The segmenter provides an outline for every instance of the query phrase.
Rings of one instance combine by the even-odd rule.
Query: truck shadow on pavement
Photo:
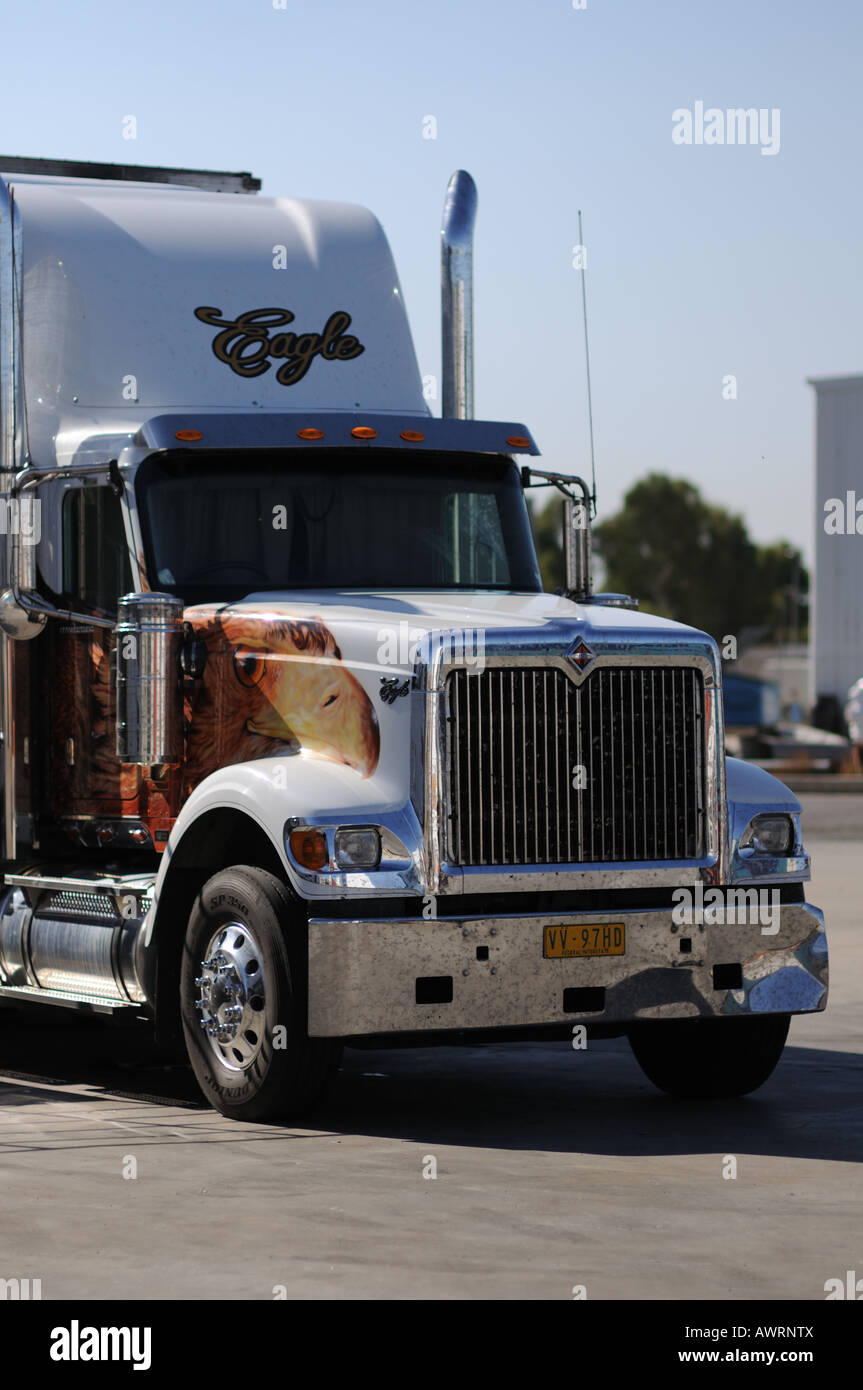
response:
[[[633,1156],[711,1152],[737,1152],[847,1162],[863,1160],[863,1056],[857,1053],[788,1045],[772,1078],[752,1096],[726,1101],[685,1101],[662,1095],[642,1075],[625,1040],[596,1042],[580,1053],[566,1042],[367,1051],[347,1048],[341,1072],[314,1112],[286,1126],[260,1125],[261,1138],[302,1130],[387,1138],[425,1145]],[[86,1085],[93,1099],[111,1095],[193,1110],[207,1109],[188,1065],[154,1049],[145,1030],[119,1029],[88,1020],[72,1019],[41,1026],[4,1022],[0,1030],[0,1075],[61,1086]]]
[[[741,1152],[845,1162],[863,1162],[863,1057],[856,1053],[788,1046],[772,1078],[751,1096],[719,1102],[675,1099],[656,1090],[642,1074],[625,1041],[615,1039],[576,1055],[566,1044],[367,1053],[349,1052],[336,1084],[308,1122],[343,1131],[459,1146],[616,1155],[654,1155],[705,1152]]]

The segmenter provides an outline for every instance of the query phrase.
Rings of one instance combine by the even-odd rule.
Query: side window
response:
[[[132,579],[120,500],[109,486],[71,488],[63,499],[63,589],[65,595],[88,607],[115,613],[118,598],[132,589]]]

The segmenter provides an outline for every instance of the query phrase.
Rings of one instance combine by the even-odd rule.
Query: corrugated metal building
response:
[[[814,525],[815,529],[812,623],[812,699],[833,695],[843,706],[850,686],[863,675],[863,375],[809,380],[816,392]]]

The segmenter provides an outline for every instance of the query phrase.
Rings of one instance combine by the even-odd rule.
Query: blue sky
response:
[[[584,215],[600,518],[616,509],[627,486],[652,468],[692,479],[709,498],[743,513],[757,540],[790,539],[812,553],[812,394],[805,377],[863,372],[863,283],[857,267],[863,228],[859,103],[863,10],[848,0],[727,0],[589,1],[577,11],[570,0],[441,0],[425,3],[271,0],[153,0],[141,7],[102,0],[22,6],[0,0],[0,153],[243,169],[262,177],[265,193],[359,201],[379,215],[395,253],[423,372],[439,373],[439,223],[446,181],[457,167],[468,168],[480,187],[475,262],[477,416],[522,420],[534,431],[548,467],[584,471],[589,458],[579,276],[572,266],[579,207]],[[780,110],[780,151],[764,156],[757,145],[674,145],[672,111],[704,107]],[[123,140],[123,117],[137,117],[138,139]],[[737,400],[722,399],[726,375],[737,377]],[[437,121],[437,139],[422,139],[425,116]]]

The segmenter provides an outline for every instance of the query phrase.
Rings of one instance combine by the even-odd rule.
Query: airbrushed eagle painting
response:
[[[189,731],[183,781],[185,792],[218,767],[293,749],[304,749],[348,766],[367,778],[376,770],[380,750],[380,735],[377,717],[368,694],[344,662],[333,634],[320,619],[299,620],[268,612],[249,613],[200,607],[188,610],[185,616],[196,638],[205,644],[206,658],[203,675],[185,703]]]
[[[49,629],[55,678],[40,693],[45,727],[51,729],[49,792],[51,809],[62,822],[77,817],[127,817],[154,827],[170,827],[186,798],[206,776],[230,764],[304,750],[346,766],[366,779],[376,770],[380,752],[380,730],[371,699],[344,660],[333,633],[319,618],[300,619],[259,607],[251,612],[202,604],[186,610],[187,636],[199,642],[206,654],[200,678],[185,681],[184,714],[186,729],[184,764],[148,768],[119,763],[115,753],[116,694],[109,653],[114,637],[107,629]],[[28,728],[28,701],[19,699],[21,727]],[[19,691],[25,691],[24,650],[19,657]]]

